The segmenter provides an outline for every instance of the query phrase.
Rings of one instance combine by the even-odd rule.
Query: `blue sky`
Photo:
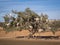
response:
[[[32,10],[39,14],[44,13],[45,14],[46,13],[49,17],[49,19],[60,19],[60,0],[0,0],[0,21],[3,21],[3,16],[8,13],[10,13],[12,9],[15,10],[20,11],[24,11],[26,7],[27,8],[28,7]]]

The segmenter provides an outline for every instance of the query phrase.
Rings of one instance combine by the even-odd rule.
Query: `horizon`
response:
[[[12,10],[23,11],[27,8],[29,8],[35,12],[40,15],[41,13],[46,14],[49,16],[49,19],[60,19],[60,0],[0,0],[0,22],[4,21],[3,20],[3,17],[4,15],[9,13],[10,15],[11,11]]]

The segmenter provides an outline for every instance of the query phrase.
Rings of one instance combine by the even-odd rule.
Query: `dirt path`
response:
[[[0,39],[0,45],[60,45],[60,39],[59,41],[55,40],[37,40],[29,39],[31,40],[27,39]]]

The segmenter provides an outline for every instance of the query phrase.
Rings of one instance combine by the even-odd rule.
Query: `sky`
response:
[[[60,0],[0,0],[0,22],[4,21],[3,20],[3,16],[9,13],[11,13],[11,10],[23,11],[27,8],[29,8],[34,11],[38,14],[40,15],[42,13],[47,14],[49,17],[49,19],[60,19]]]

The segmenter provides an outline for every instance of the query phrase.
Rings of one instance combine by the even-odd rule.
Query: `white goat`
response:
[[[42,29],[38,29],[38,32],[42,32],[44,30]]]
[[[11,24],[9,23],[5,24],[8,26]]]

